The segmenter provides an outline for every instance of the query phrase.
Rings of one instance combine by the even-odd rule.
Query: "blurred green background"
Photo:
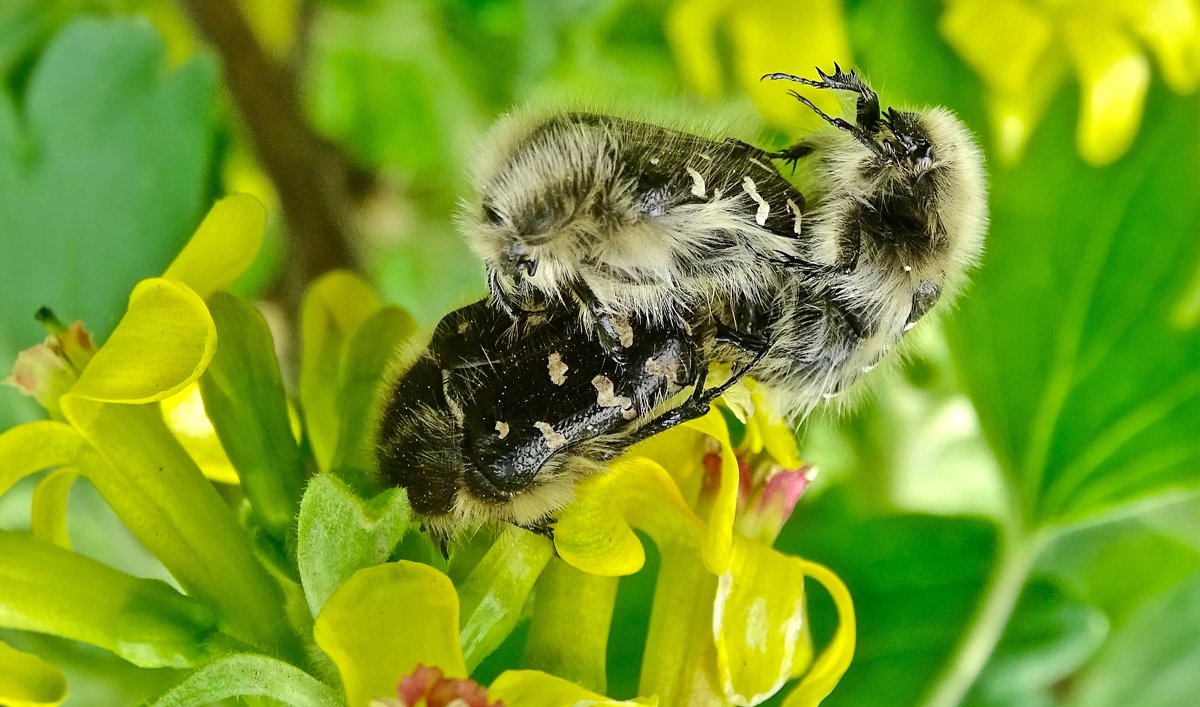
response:
[[[808,126],[803,110],[755,87],[762,71],[808,72],[836,60],[865,70],[886,103],[948,105],[975,128],[990,159],[992,221],[985,260],[943,332],[925,326],[906,366],[846,416],[818,415],[797,431],[806,457],[823,471],[780,540],[780,547],[825,563],[846,579],[859,609],[859,654],[830,705],[1195,705],[1200,686],[1200,293],[1200,103],[1192,90],[1200,70],[1195,1],[772,0],[752,3],[651,0],[110,0],[4,0],[0,10],[0,371],[44,335],[31,316],[43,304],[105,336],[117,321],[133,282],[161,272],[217,196],[247,190],[269,204],[269,246],[236,289],[272,313],[285,358],[295,341],[286,327],[303,284],[330,267],[356,267],[425,325],[484,293],[481,268],[460,242],[451,223],[477,140],[497,114],[526,101],[569,100],[745,118],[775,143]],[[64,653],[76,704],[119,704],[157,680],[95,653],[45,640],[36,651]],[[610,652],[613,696],[633,695],[652,585],[645,572],[623,583]],[[79,484],[76,529],[80,550],[140,575],[163,575]],[[8,387],[0,389],[0,430],[35,415],[35,407]],[[0,526],[27,527],[20,493],[0,501]],[[823,596],[813,596],[818,630],[830,624]],[[519,656],[520,630],[505,649]]]

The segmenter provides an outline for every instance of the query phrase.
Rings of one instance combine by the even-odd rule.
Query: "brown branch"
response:
[[[195,27],[213,48],[222,63],[226,83],[257,158],[273,182],[279,196],[289,240],[288,272],[284,286],[289,294],[288,309],[294,309],[299,291],[317,275],[334,268],[356,268],[358,264],[352,243],[354,198],[368,191],[374,179],[313,130],[303,115],[296,78],[266,52],[255,36],[236,0],[179,0]]]

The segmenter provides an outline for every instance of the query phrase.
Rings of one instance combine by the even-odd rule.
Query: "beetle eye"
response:
[[[495,226],[501,226],[505,222],[497,210],[489,204],[485,203],[483,205],[483,216],[487,222]]]

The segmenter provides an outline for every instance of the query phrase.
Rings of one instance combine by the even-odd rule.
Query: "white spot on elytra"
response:
[[[765,224],[770,211],[770,206],[761,196],[758,192],[754,182],[749,176],[745,176],[743,182],[743,188],[752,199],[759,204],[755,218],[756,222],[761,226]]]
[[[612,327],[617,333],[620,344],[623,348],[629,348],[633,346],[634,340],[634,334],[632,326],[626,317],[618,315],[610,315],[610,320]]]
[[[542,421],[538,421],[534,423],[534,427],[540,431],[550,451],[554,451],[566,445],[568,440],[560,433],[547,423]]]
[[[794,233],[798,234],[802,234],[802,212],[797,204],[791,198],[786,201],[788,207],[794,213]]]
[[[656,157],[651,157],[649,160],[650,164],[654,165],[658,165],[660,162],[660,158]]]
[[[627,396],[616,395],[612,380],[603,375],[597,375],[592,380],[592,384],[598,392],[597,403],[600,407],[615,407],[620,409],[623,417],[627,419],[633,419],[638,414],[634,408],[632,399]]]
[[[559,352],[552,352],[548,358],[548,368],[551,382],[556,385],[562,386],[566,380],[566,374],[570,367],[563,361]]]
[[[908,265],[904,265],[903,268],[906,273],[911,272],[912,272],[912,266]]]
[[[774,169],[755,158],[751,157],[750,156],[749,161],[757,165],[769,173],[774,174],[778,173]]]
[[[510,427],[508,423],[500,421],[497,421],[495,427],[495,428],[498,433],[498,438],[502,440],[506,438],[510,431]]]
[[[459,323],[456,328],[457,332],[461,334],[466,332],[468,328],[468,322],[464,320]]]
[[[693,184],[691,189],[691,193],[698,197],[703,198],[705,197],[706,189],[705,181],[702,175],[695,169],[689,166],[685,168],[692,180]]]
[[[660,359],[656,358],[649,358],[644,365],[644,371],[648,374],[671,379],[675,377],[677,369],[677,361],[670,356],[665,356]]]

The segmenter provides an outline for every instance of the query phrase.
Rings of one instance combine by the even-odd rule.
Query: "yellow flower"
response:
[[[988,93],[988,109],[1002,160],[1016,161],[1038,120],[1071,71],[1081,83],[1082,99],[1077,134],[1078,148],[1085,161],[1101,166],[1119,158],[1133,142],[1143,110],[1150,79],[1149,51],[1157,61],[1168,86],[1179,94],[1193,91],[1200,80],[1200,12],[1196,0],[948,0],[940,22],[941,33],[983,81]]]
[[[774,419],[752,383],[733,397],[747,421],[739,460],[722,413],[714,409],[708,415],[645,442],[614,463],[610,471],[581,482],[576,501],[561,512],[554,541],[563,560],[587,574],[617,576],[640,570],[646,556],[635,529],[652,537],[662,557],[641,675],[640,693],[655,695],[666,704],[759,704],[780,690],[790,680],[799,678],[785,705],[815,705],[828,695],[848,666],[854,650],[854,617],[848,592],[834,574],[820,565],[775,551],[770,545],[810,475],[797,464],[794,439],[782,420]],[[804,578],[816,580],[832,594],[839,613],[839,627],[831,643],[814,662],[808,620]]]
[[[216,349],[216,327],[203,299],[228,284],[251,262],[260,242],[264,218],[262,206],[250,197],[233,196],[219,202],[163,277],[143,280],[133,289],[125,315],[104,345],[95,350],[76,325],[52,336],[56,341],[43,348],[61,359],[62,366],[43,366],[40,372],[59,379],[50,386],[32,384],[56,419],[21,424],[0,434],[0,495],[25,476],[49,467],[58,467],[34,491],[33,539],[16,533],[1,533],[0,602],[5,626],[65,636],[107,648],[142,666],[189,665],[209,657],[226,641],[212,633],[219,622],[237,640],[284,656],[295,647],[279,611],[279,589],[258,560],[238,520],[167,427],[157,404],[194,384],[212,360]],[[77,474],[87,478],[141,543],[157,557],[191,596],[184,596],[163,583],[136,579],[71,552],[65,537],[66,491]],[[22,385],[20,364],[13,377]]]
[[[416,674],[421,666],[434,666],[446,679],[465,680],[469,673],[460,638],[459,597],[448,576],[424,564],[402,561],[360,569],[338,588],[318,615],[314,629],[315,642],[332,659],[341,676],[348,705],[365,705],[397,694],[397,684]],[[534,670],[509,670],[499,676],[488,691],[488,699],[517,707],[559,707],[572,704],[607,705],[655,705],[655,700],[614,701],[558,677]]]

